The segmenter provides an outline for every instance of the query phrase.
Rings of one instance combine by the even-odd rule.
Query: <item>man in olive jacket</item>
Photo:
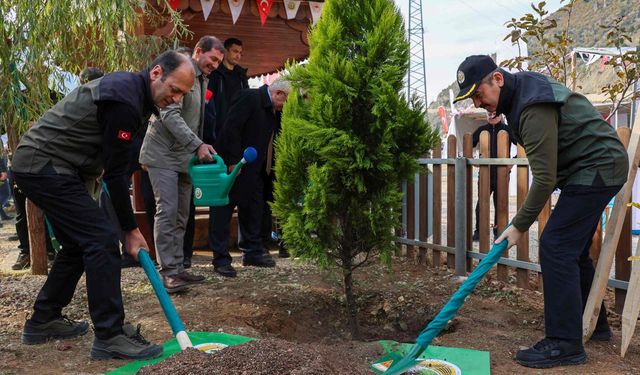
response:
[[[84,181],[94,181],[100,174],[111,195],[121,228],[125,233],[127,252],[137,258],[140,248],[149,248],[137,225],[130,202],[128,169],[132,147],[131,141],[138,131],[143,131],[151,114],[168,105],[179,101],[194,83],[194,70],[188,58],[169,50],[157,57],[152,64],[152,68],[138,73],[120,72],[112,73],[77,88],[46,112],[23,136],[14,154],[13,161],[14,178],[19,189],[42,210],[50,221],[62,246],[47,278],[35,301],[33,315],[25,323],[22,338],[23,344],[39,344],[51,339],[64,339],[86,334],[89,323],[67,319],[62,314],[62,309],[70,303],[80,278],[85,272],[88,304],[95,335],[90,357],[96,359],[122,358],[145,359],[156,357],[162,353],[162,347],[147,342],[132,325],[124,323],[124,311],[120,286],[120,260],[116,228],[86,189]]]
[[[534,222],[555,188],[561,189],[561,194],[540,239],[539,252],[544,288],[544,309],[546,337],[531,347],[517,352],[516,361],[527,367],[542,368],[585,363],[587,358],[582,343],[582,314],[594,275],[594,268],[589,253],[592,237],[604,208],[626,181],[628,170],[627,154],[614,129],[604,121],[598,112],[585,97],[570,90],[561,84],[541,74],[533,72],[509,73],[501,69],[487,56],[470,56],[459,67],[456,77],[461,90],[455,101],[471,98],[476,106],[498,114],[505,114],[515,137],[525,149],[533,177],[531,187],[524,203],[512,220],[511,224],[496,240],[496,244],[506,239],[509,247],[513,246]],[[607,340],[612,336],[603,308],[592,340]]]
[[[154,221],[154,241],[161,267],[160,272],[165,287],[169,293],[173,293],[186,290],[189,284],[203,282],[205,277],[188,273],[183,267],[183,243],[186,226],[189,214],[192,189],[191,179],[188,173],[189,160],[195,156],[202,161],[212,161],[211,153],[215,153],[214,147],[201,141],[204,116],[205,92],[207,85],[207,77],[222,61],[224,50],[223,44],[216,38],[211,36],[204,36],[197,42],[192,56],[196,77],[194,85],[180,103],[170,105],[160,111],[160,117],[149,126],[140,153],[140,162],[148,172],[156,203],[156,211]]]

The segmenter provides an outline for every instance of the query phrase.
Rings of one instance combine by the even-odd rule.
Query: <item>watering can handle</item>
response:
[[[211,154],[211,155],[213,159],[213,163],[225,165],[224,162],[224,160],[217,154]],[[194,155],[190,160],[189,163],[189,168],[196,164],[199,161],[197,156]]]

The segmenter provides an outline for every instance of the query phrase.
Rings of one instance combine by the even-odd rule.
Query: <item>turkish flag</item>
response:
[[[258,6],[259,11],[261,20],[261,24],[264,25],[273,3],[273,0],[256,0],[256,2]]]
[[[131,133],[123,130],[119,130],[118,133],[117,138],[126,141],[130,141],[131,139]]]
[[[207,89],[205,93],[205,101],[208,102],[209,102],[213,94],[213,92],[209,89]]]
[[[180,0],[168,0],[169,4],[172,9],[172,10],[176,11],[180,3]]]

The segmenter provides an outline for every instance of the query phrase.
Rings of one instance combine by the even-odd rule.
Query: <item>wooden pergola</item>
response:
[[[205,22],[200,0],[181,0],[177,9],[180,13],[183,20],[193,34],[191,38],[182,42],[192,48],[201,36],[210,35],[217,37],[223,41],[230,37],[239,38],[243,43],[243,56],[240,64],[247,69],[250,76],[257,76],[274,72],[284,67],[286,61],[300,61],[308,57],[309,49],[307,36],[312,17],[308,2],[302,1],[295,19],[288,20],[283,0],[274,0],[272,7],[265,24],[261,25],[259,11],[255,0],[246,0],[237,22],[233,24],[231,10],[227,0],[218,0],[214,2],[211,12]],[[158,25],[151,25],[148,19],[144,21],[143,32],[148,35],[167,36],[173,30],[173,25],[168,18],[166,23]],[[148,1],[147,6],[158,6],[155,0]]]

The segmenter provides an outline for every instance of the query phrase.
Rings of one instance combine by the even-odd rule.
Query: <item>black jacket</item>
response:
[[[230,194],[231,201],[238,202],[243,199],[248,198],[258,184],[262,182],[264,174],[266,156],[270,137],[279,129],[281,117],[279,112],[274,112],[268,92],[268,86],[265,85],[257,89],[246,89],[241,91],[233,101],[223,128],[216,142],[215,147],[227,166],[236,164],[242,159],[244,148],[251,146],[257,150],[257,158],[253,163],[245,165]]]
[[[218,68],[210,75],[209,79],[208,90],[212,92],[212,97],[207,104],[205,108],[205,118],[203,130],[203,142],[210,144],[214,144],[216,139],[220,134],[234,97],[239,91],[249,88],[247,74],[247,70],[238,65],[235,66],[233,70],[229,70],[224,64],[220,64]]]

